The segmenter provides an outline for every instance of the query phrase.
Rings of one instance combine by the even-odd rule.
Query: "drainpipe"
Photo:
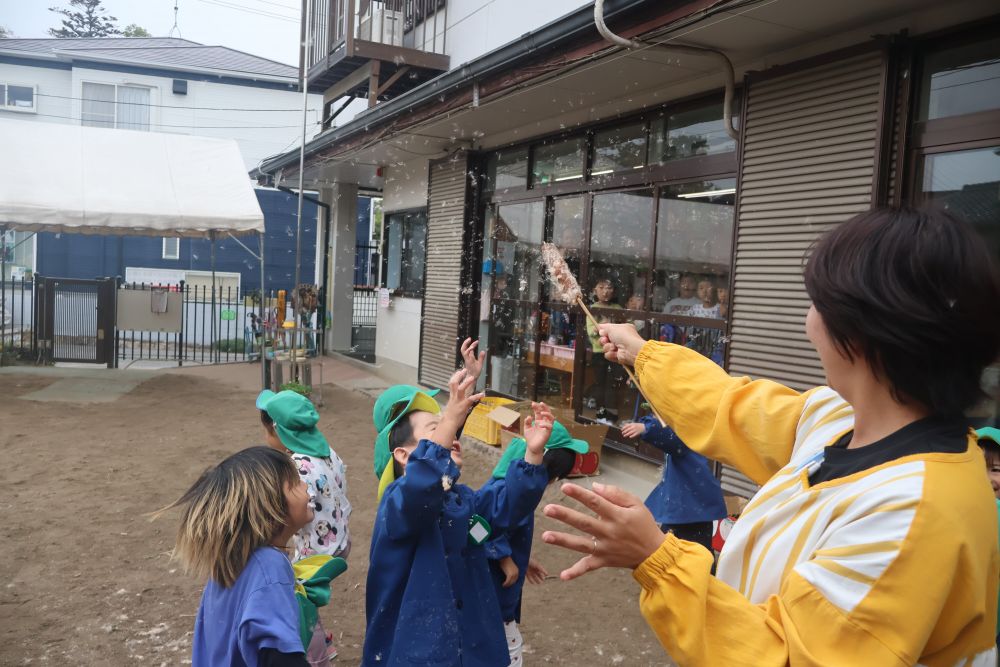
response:
[[[598,31],[605,39],[623,48],[632,49],[657,48],[678,53],[711,57],[718,61],[723,70],[725,81],[725,90],[723,114],[724,127],[727,134],[735,140],[739,141],[739,133],[734,127],[732,117],[732,110],[735,94],[735,72],[732,62],[724,52],[715,49],[683,45],[645,42],[624,38],[610,31],[604,20],[604,0],[595,0],[594,13],[595,24]]]

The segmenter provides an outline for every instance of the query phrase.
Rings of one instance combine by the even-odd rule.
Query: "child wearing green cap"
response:
[[[429,664],[445,667],[494,667],[508,663],[503,626],[484,547],[491,532],[501,532],[532,514],[549,479],[543,464],[543,449],[552,429],[552,414],[544,404],[534,404],[526,435],[525,457],[510,464],[504,483],[487,485],[478,491],[458,483],[462,451],[456,437],[470,410],[483,394],[470,395],[477,376],[462,369],[449,382],[449,400],[443,412],[430,394],[405,384],[387,389],[376,403],[373,416],[378,435],[375,447],[375,473],[379,481],[380,502],[372,539],[366,595],[367,627],[362,662],[365,667]]]
[[[534,527],[534,515],[530,514],[515,526],[494,536],[486,546],[488,558],[506,635],[509,658],[509,667],[521,667],[523,663],[523,640],[519,629],[523,588],[526,577],[531,577],[535,581],[543,580],[547,573],[537,562],[530,558]],[[587,441],[572,438],[566,427],[557,421],[553,423],[551,434],[544,447],[543,462],[547,475],[547,484],[566,478],[573,469],[578,454],[585,454],[590,450]],[[507,447],[485,488],[491,485],[503,484],[511,464],[525,455],[527,444],[523,438],[515,438]]]
[[[995,495],[998,514],[998,525],[1000,525],[1000,429],[992,427],[983,427],[976,431],[979,446],[982,448],[986,463],[988,477]],[[998,618],[996,629],[996,644],[1000,650],[1000,618]],[[1000,606],[1000,598],[997,605]]]
[[[313,519],[294,534],[292,560],[298,562],[313,556],[348,557],[351,545],[348,523],[352,508],[346,494],[346,468],[339,456],[334,452],[317,426],[319,415],[311,401],[299,393],[287,390],[276,393],[265,389],[259,395],[256,402],[268,446],[289,455],[302,481],[306,483],[314,511]],[[306,656],[312,665],[325,665],[338,654],[332,643],[332,635],[325,632],[317,617],[311,630],[313,638]]]

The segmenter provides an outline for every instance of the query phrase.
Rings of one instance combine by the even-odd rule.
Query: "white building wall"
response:
[[[419,359],[420,334],[422,299],[392,297],[389,308],[379,308],[377,318],[376,341],[376,354],[377,362],[388,360],[416,369]]]
[[[298,142],[302,133],[302,96],[294,90],[280,90],[188,80],[188,91],[185,96],[172,93],[173,77],[166,77],[81,68],[74,68],[72,84],[73,96],[73,118],[80,119],[82,111],[83,82],[142,86],[151,88],[150,101],[155,106],[150,109],[150,131],[235,139],[238,143],[248,171],[258,165],[262,159],[281,152]],[[322,99],[321,95],[310,95],[308,138],[315,135],[319,127]],[[285,109],[289,111],[237,111],[232,109]]]
[[[66,119],[72,117],[72,101],[68,98],[72,96],[72,72],[67,69],[44,68],[0,63],[0,82],[28,86],[37,86],[36,112],[32,113],[0,109],[0,119],[33,120],[41,122],[63,123],[72,122]]]
[[[447,19],[446,50],[451,59],[450,66],[454,69],[521,36],[586,5],[594,3],[577,0],[505,0],[498,2],[487,0],[448,0]]]
[[[419,361],[422,299],[392,297],[390,308],[380,308],[377,315],[376,356],[378,361],[389,360],[417,369]],[[383,211],[386,216],[396,211],[427,207],[428,167],[427,160],[416,160],[404,164],[386,167],[383,191]]]
[[[36,114],[0,110],[0,118],[79,124],[82,111],[83,82],[135,85],[150,88],[150,111],[150,131],[236,139],[249,172],[263,159],[297,145],[302,135],[302,96],[294,87],[284,90],[189,80],[187,95],[175,95],[172,91],[173,77],[128,73],[76,67],[70,70],[0,63],[0,81],[23,85],[37,85]],[[322,109],[322,95],[310,95],[307,134],[310,139],[318,132]],[[287,109],[287,111],[239,111],[210,109]]]
[[[428,160],[415,160],[402,164],[386,167],[383,186],[383,210],[386,214],[407,209],[427,207],[428,172],[429,166]]]

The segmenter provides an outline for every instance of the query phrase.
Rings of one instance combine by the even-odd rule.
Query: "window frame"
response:
[[[19,83],[5,80],[0,82],[0,87],[2,87],[2,96],[0,96],[0,110],[18,113],[23,113],[38,114],[38,88],[37,84]],[[30,88],[32,91],[32,105],[30,109],[22,107],[11,106],[8,104],[9,90],[11,86],[22,88]]]
[[[589,125],[584,128],[558,132],[524,141],[493,147],[485,151],[487,157],[494,152],[528,148],[526,187],[506,188],[501,191],[484,189],[484,198],[493,203],[506,203],[543,197],[585,193],[600,190],[658,185],[670,182],[682,182],[715,176],[737,174],[739,146],[730,152],[681,158],[663,163],[650,163],[649,155],[652,143],[651,128],[652,122],[662,115],[695,109],[717,103],[724,92],[720,89],[706,93],[701,93],[627,115]],[[627,172],[592,175],[594,135],[599,132],[636,124],[645,123],[647,142],[646,166]],[[532,184],[536,146],[585,138],[584,157],[585,161],[583,178],[543,185]],[[734,113],[738,123],[742,115],[743,89],[737,86]]]
[[[161,255],[161,259],[166,260],[180,260],[180,237],[162,237]],[[172,254],[168,253],[168,242],[176,242],[176,252]]]
[[[83,104],[89,101],[96,102],[103,102],[103,100],[93,100],[84,96],[84,88],[86,84],[110,86],[114,88],[114,101],[110,103],[114,104],[114,118],[113,125],[109,127],[104,125],[91,125],[95,127],[104,127],[108,129],[132,129],[136,131],[151,131],[156,124],[153,118],[153,111],[154,107],[153,96],[154,91],[158,91],[159,87],[150,85],[125,82],[111,82],[105,81],[83,80],[80,84],[80,97],[81,101],[80,112],[80,124],[84,125],[84,117]],[[135,128],[122,128],[119,124],[119,106],[123,103],[119,102],[119,87],[127,87],[147,90],[149,95],[147,127],[145,129],[135,130]]]
[[[382,247],[380,252],[382,267],[379,288],[387,289],[389,256],[388,237],[391,219],[396,216],[401,216],[403,227],[400,239],[405,243],[407,227],[412,225],[412,221],[407,221],[406,216],[422,216],[425,235],[428,231],[429,220],[427,207],[414,207],[416,208],[403,209],[383,212],[382,237],[380,241]],[[405,289],[402,285],[406,282],[403,278],[404,269],[401,264],[400,288],[388,288],[392,296],[407,298],[422,299],[425,293],[426,281],[426,242],[425,240],[424,267],[424,273],[421,277],[419,290]]]

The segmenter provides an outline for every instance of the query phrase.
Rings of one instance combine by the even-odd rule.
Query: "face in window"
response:
[[[712,281],[707,279],[699,281],[697,288],[697,295],[703,306],[708,307],[714,306],[716,302],[714,285]]]
[[[696,295],[697,285],[694,278],[689,275],[683,275],[680,281],[679,288],[679,297],[687,299],[692,298]]]
[[[644,300],[642,296],[638,294],[634,294],[629,297],[627,304],[627,310],[644,310]]]
[[[614,288],[610,280],[600,280],[595,287],[594,292],[597,302],[601,304],[606,304],[610,303],[614,296]]]

